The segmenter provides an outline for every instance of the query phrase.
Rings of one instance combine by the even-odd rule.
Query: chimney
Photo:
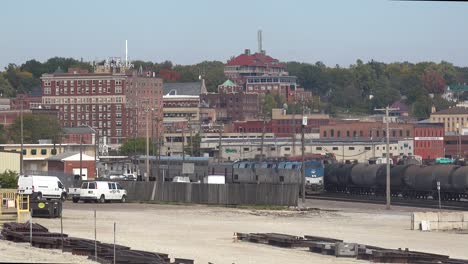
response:
[[[245,49],[244,54],[246,55],[250,55],[250,49]]]

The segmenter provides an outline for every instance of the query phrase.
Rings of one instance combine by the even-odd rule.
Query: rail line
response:
[[[312,194],[306,195],[306,198],[310,200],[323,200],[343,202],[356,203],[381,204],[384,205],[386,201],[384,196],[371,196],[359,195],[336,193],[322,193],[320,194]],[[391,202],[392,205],[408,207],[424,208],[433,209],[439,209],[439,205],[437,200],[427,199],[407,199],[400,197],[392,197]],[[441,209],[445,210],[468,211],[468,201],[463,200],[459,201],[441,201]]]

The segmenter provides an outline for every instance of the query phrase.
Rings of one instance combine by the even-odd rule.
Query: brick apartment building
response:
[[[201,95],[201,105],[205,107],[214,108],[216,111],[216,119],[224,122],[241,121],[253,119],[257,118],[260,111],[260,98],[259,94],[253,93],[248,93],[244,92],[242,87],[229,80],[218,86],[218,93],[206,93]]]
[[[433,160],[439,157],[444,157],[445,153],[444,138],[444,124],[440,123],[419,123],[414,125],[414,154],[421,156],[423,160]]]
[[[162,107],[162,80],[148,75],[137,74],[129,75],[121,73],[89,73],[70,68],[68,73],[61,73],[45,74],[41,77],[42,89],[42,102],[44,109],[58,109],[58,118],[62,127],[70,127],[89,126],[96,130],[100,139],[105,138],[108,144],[121,144],[128,136],[143,135],[142,127],[145,127],[145,114],[148,109],[154,109],[153,114],[161,116]]]

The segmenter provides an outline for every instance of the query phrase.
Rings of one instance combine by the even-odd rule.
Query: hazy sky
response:
[[[444,2],[405,2],[382,0],[291,0],[287,1],[265,0],[178,0],[88,1],[38,0],[24,1],[2,1],[0,8],[0,68],[11,62],[19,64],[33,58],[42,61],[54,56],[82,58],[87,61],[114,56],[125,57],[125,39],[129,41],[129,58],[156,61],[170,60],[177,64],[190,64],[208,60],[227,61],[230,57],[242,53],[245,48],[257,50],[257,29],[263,29],[263,48],[272,56],[282,61],[294,60],[313,63],[321,61],[330,66],[337,64],[347,66],[360,58],[365,61],[372,59],[385,62],[402,61],[416,62],[445,60],[460,66],[468,66],[468,3]]]

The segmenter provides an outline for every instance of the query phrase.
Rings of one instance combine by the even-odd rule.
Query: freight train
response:
[[[391,195],[409,198],[421,198],[426,199],[430,197],[434,199],[438,199],[438,182],[440,185],[440,195],[442,200],[459,200],[462,198],[468,198],[468,166],[446,165],[434,165],[430,166],[412,165],[398,165],[391,167],[390,176]],[[376,195],[385,195],[386,185],[386,164],[342,164],[336,163],[327,165],[325,169],[324,182],[324,187],[327,192],[337,192],[353,194]]]

